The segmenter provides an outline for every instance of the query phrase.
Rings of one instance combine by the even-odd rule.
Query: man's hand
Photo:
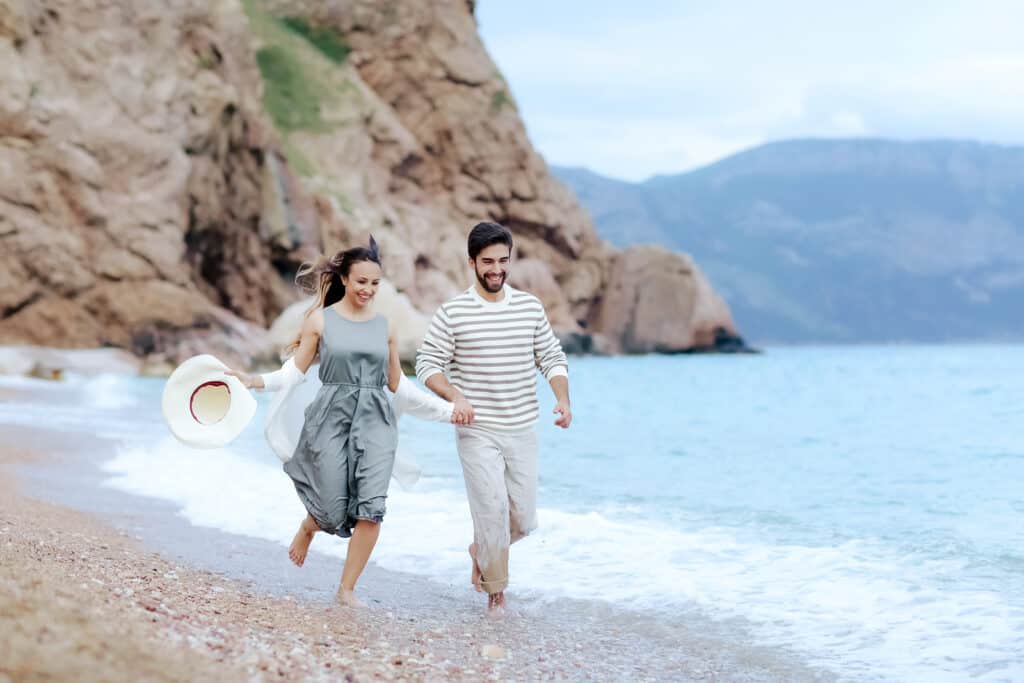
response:
[[[453,402],[452,423],[460,425],[471,425],[476,417],[472,406],[465,397],[460,395]]]
[[[553,413],[559,414],[562,416],[555,420],[554,424],[564,429],[570,426],[572,419],[572,414],[569,402],[566,398],[557,402],[556,406],[554,408]]]

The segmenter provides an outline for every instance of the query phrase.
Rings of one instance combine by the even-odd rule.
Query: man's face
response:
[[[475,259],[469,260],[474,268],[478,282],[488,293],[498,293],[504,285],[507,275],[511,251],[509,247],[503,244],[493,244],[482,250]]]

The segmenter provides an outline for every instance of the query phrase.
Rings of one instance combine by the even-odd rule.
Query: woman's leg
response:
[[[289,549],[289,558],[300,568],[303,564],[313,537],[319,528],[312,516],[308,513],[301,523]]]
[[[354,591],[356,583],[365,567],[379,536],[380,528],[380,523],[361,519],[357,521],[348,544],[348,548],[340,585],[337,596],[339,603],[353,605],[362,605],[361,601],[355,598]]]

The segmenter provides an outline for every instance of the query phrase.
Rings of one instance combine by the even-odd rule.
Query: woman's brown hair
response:
[[[307,317],[315,311],[334,304],[343,298],[345,291],[342,276],[347,277],[353,264],[368,261],[381,265],[377,243],[371,234],[368,247],[360,246],[341,251],[329,258],[321,257],[315,262],[303,263],[296,275],[295,282],[305,294],[316,297],[314,301],[303,317]],[[301,337],[301,332],[285,349],[285,356],[291,356],[298,347]]]

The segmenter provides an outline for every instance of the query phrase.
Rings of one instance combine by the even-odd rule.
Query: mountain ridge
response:
[[[768,143],[683,174],[654,176],[640,183],[605,178],[583,168],[551,167],[593,214],[600,234],[618,247],[652,242],[691,253],[729,303],[737,323],[754,342],[870,342],[1024,338],[1020,303],[1024,286],[1024,147],[957,140],[899,141],[867,138],[790,140]]]

